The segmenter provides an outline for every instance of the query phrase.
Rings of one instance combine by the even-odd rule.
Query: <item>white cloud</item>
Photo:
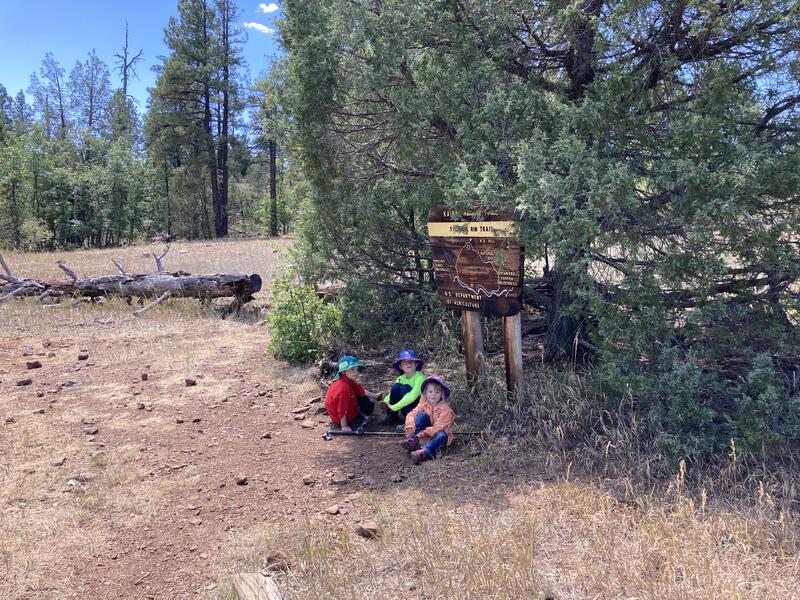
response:
[[[270,34],[274,33],[274,30],[260,23],[254,22],[244,22],[243,25],[250,29],[254,29],[262,33],[266,34]]]
[[[260,12],[268,14],[276,11],[280,9],[276,3],[272,2],[271,4],[260,3],[258,8]]]

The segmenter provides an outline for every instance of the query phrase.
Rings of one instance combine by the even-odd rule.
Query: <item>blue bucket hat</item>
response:
[[[424,396],[425,389],[428,384],[434,382],[438,384],[442,387],[443,391],[444,399],[446,400],[450,397],[451,390],[446,386],[442,377],[437,375],[433,375],[426,378],[423,383],[421,387],[421,391]]]
[[[393,366],[396,371],[402,375],[403,371],[400,367],[400,363],[404,360],[413,360],[417,362],[417,369],[418,371],[422,370],[424,363],[421,359],[418,358],[415,351],[411,349],[405,349],[400,351],[398,355],[398,359],[393,363]]]
[[[355,356],[349,355],[345,355],[339,360],[338,365],[338,370],[337,375],[332,379],[334,380],[338,379],[340,374],[344,371],[352,368],[356,367],[362,370],[365,368],[365,365],[358,360]]]

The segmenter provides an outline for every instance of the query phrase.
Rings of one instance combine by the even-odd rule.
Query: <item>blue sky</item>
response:
[[[67,75],[77,60],[84,60],[92,48],[110,68],[112,87],[119,87],[121,83],[114,69],[115,53],[121,53],[124,44],[125,22],[127,18],[129,34],[129,52],[144,51],[136,69],[138,77],[129,83],[129,92],[138,100],[141,113],[146,108],[147,88],[155,85],[155,75],[150,68],[159,62],[157,57],[168,53],[162,37],[170,15],[177,15],[177,0],[38,0],[0,0],[0,81],[13,97],[21,89],[27,93],[31,74],[38,72],[46,52],[51,51]],[[273,21],[281,13],[277,3],[237,0],[240,13],[240,24],[247,33],[244,54],[250,76],[253,80],[268,64],[268,57],[280,53]]]

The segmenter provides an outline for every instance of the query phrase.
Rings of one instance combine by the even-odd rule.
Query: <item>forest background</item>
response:
[[[800,276],[798,108],[800,101],[800,7],[792,1],[695,2],[684,0],[657,2],[588,0],[547,2],[436,0],[425,3],[285,1],[279,29],[285,56],[273,62],[257,82],[245,86],[237,6],[229,0],[181,0],[164,33],[168,49],[143,115],[128,97],[127,84],[137,53],[124,42],[117,62],[118,88],[111,85],[110,69],[92,52],[67,73],[49,53],[27,92],[13,96],[0,87],[0,245],[29,249],[100,247],[134,243],[154,236],[189,239],[296,232],[294,278],[278,285],[272,320],[275,353],[303,361],[358,344],[415,343],[458,330],[435,296],[425,222],[430,206],[515,211],[527,256],[525,313],[540,344],[540,363],[582,373],[592,409],[575,421],[574,435],[600,429],[633,432],[638,444],[671,460],[720,454],[733,448],[769,457],[784,455],[800,436],[797,281]],[[333,280],[344,285],[334,304],[323,303],[308,285]]]

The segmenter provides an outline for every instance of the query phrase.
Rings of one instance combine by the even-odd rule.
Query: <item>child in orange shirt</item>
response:
[[[452,443],[453,437],[452,429],[456,414],[446,402],[450,395],[450,391],[440,376],[430,376],[423,381],[421,399],[417,407],[408,414],[405,421],[405,439],[402,446],[410,451],[410,456],[416,464],[432,458],[438,453],[441,448]]]

